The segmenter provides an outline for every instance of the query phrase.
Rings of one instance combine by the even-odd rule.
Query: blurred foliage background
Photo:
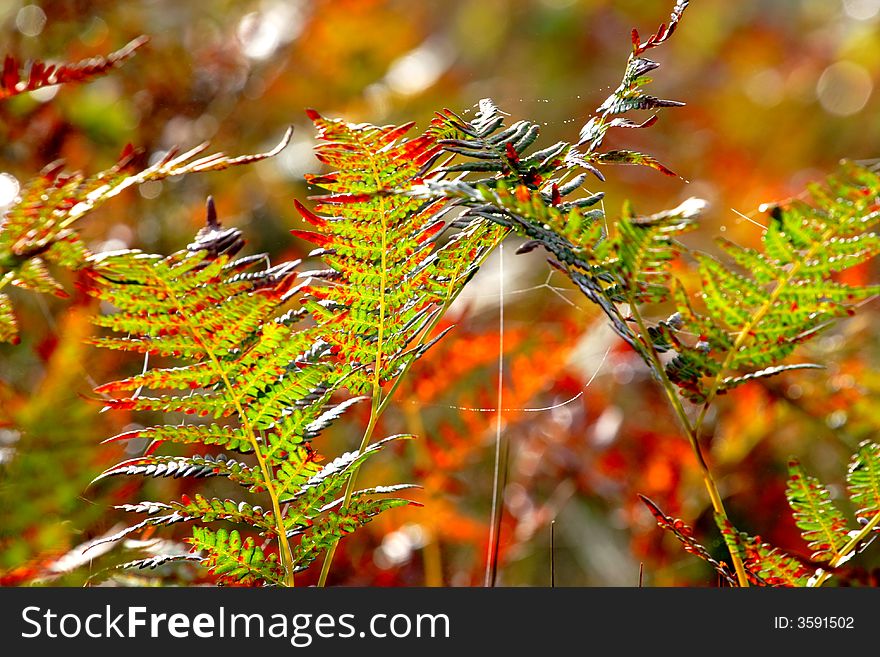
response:
[[[353,121],[426,124],[442,106],[463,112],[487,95],[513,116],[542,122],[545,140],[571,139],[621,76],[634,25],[646,36],[667,18],[673,2],[657,0],[212,0],[206,2],[59,0],[31,3],[7,0],[0,4],[0,49],[21,58],[73,61],[114,50],[142,33],[152,39],[123,69],[90,84],[25,94],[0,108],[0,206],[15,197],[16,185],[60,157],[72,168],[94,172],[111,165],[127,142],[141,149],[143,163],[155,161],[176,144],[186,148],[205,140],[229,154],[263,151],[276,143],[288,124],[296,127],[293,143],[278,157],[251,167],[142,185],[92,214],[81,226],[94,251],[128,248],[167,252],[183,247],[203,222],[205,196],[213,194],[223,223],[243,228],[253,251],[304,257],[310,249],[286,232],[301,225],[292,203],[312,193],[302,175],[320,170],[305,107]],[[549,585],[551,520],[556,524],[556,585],[637,585],[641,562],[646,585],[715,585],[712,573],[661,532],[635,495],[647,494],[668,513],[686,519],[720,557],[723,552],[690,450],[640,361],[604,328],[604,320],[554,275],[539,253],[520,256],[505,249],[503,429],[509,445],[500,548],[499,585]],[[612,216],[626,197],[647,214],[699,195],[713,204],[691,244],[711,251],[714,234],[751,244],[761,235],[759,204],[800,193],[844,158],[864,161],[880,154],[880,0],[702,0],[693,3],[676,35],[655,57],[662,63],[651,93],[688,104],[665,112],[651,130],[612,132],[612,143],[651,153],[680,175],[678,179],[635,168],[606,169],[606,206]],[[94,308],[67,278],[72,301],[16,296],[24,337],[20,346],[0,345],[0,581],[16,585],[37,576],[77,585],[114,554],[61,555],[121,522],[107,505],[133,500],[135,483],[87,485],[102,469],[122,456],[121,448],[99,442],[143,418],[101,413],[90,391],[94,384],[143,365],[83,345]],[[418,364],[383,420],[385,432],[412,431],[421,438],[369,466],[365,479],[419,482],[424,507],[389,513],[341,544],[330,583],[357,585],[475,585],[481,583],[487,546],[494,449],[499,328],[498,255],[486,265],[451,313],[454,332]],[[709,451],[736,526],[797,554],[805,551],[784,502],[785,465],[791,455],[841,492],[847,459],[861,439],[875,435],[880,418],[876,304],[809,347],[830,368],[752,383],[724,399],[712,419]],[[360,436],[356,413],[316,447],[327,456],[355,448]],[[865,555],[843,581],[877,584],[879,558]],[[167,498],[183,485],[171,479],[143,484]],[[862,268],[854,276],[877,281],[877,272]]]

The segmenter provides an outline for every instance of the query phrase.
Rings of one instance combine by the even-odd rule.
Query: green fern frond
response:
[[[678,371],[669,375],[693,401],[702,402],[754,378],[774,375],[786,369],[777,365],[801,343],[813,337],[835,318],[851,314],[857,304],[880,293],[880,286],[851,286],[832,279],[835,274],[880,254],[880,239],[876,232],[880,216],[880,177],[867,170],[850,164],[823,186],[810,186],[811,203],[796,200],[773,209],[761,251],[741,247],[722,239],[720,245],[742,269],[741,273],[707,256],[697,256],[706,316],[701,318],[689,305],[678,304],[687,330],[701,336],[699,350],[693,345],[678,345],[678,352],[694,364],[687,378]]]
[[[318,197],[315,212],[329,215],[321,217],[297,203],[301,216],[317,230],[291,232],[314,243],[331,270],[313,273],[314,280],[333,284],[310,284],[307,306],[321,325],[333,324],[335,329],[326,333],[337,357],[357,369],[345,384],[355,393],[370,391],[393,376],[408,345],[429,320],[436,299],[426,292],[431,275],[432,237],[445,226],[439,215],[444,203],[427,203],[399,192],[408,187],[421,168],[440,151],[432,139],[426,135],[407,140],[402,137],[412,126],[380,127],[326,119],[314,112],[310,113],[322,140],[316,151],[317,158],[336,169],[333,173],[310,179],[330,191],[329,195]]]
[[[363,397],[335,401],[331,398],[358,370],[335,358],[327,338],[335,322],[324,325],[302,322],[307,316],[295,261],[269,266],[265,256],[236,257],[245,242],[237,229],[222,229],[209,202],[208,224],[186,250],[164,257],[128,251],[89,257],[89,293],[115,309],[95,322],[120,337],[102,336],[93,340],[99,346],[163,358],[135,376],[98,386],[106,408],[143,412],[179,412],[213,419],[192,425],[158,425],[119,434],[106,442],[145,438],[152,440],[144,455],[123,461],[102,473],[97,479],[122,475],[150,477],[223,477],[248,489],[250,493],[267,495],[272,505],[265,510],[250,503],[197,496],[176,502],[146,502],[119,507],[148,517],[106,540],[116,540],[146,529],[188,523],[193,524],[192,545],[205,553],[203,562],[223,583],[290,583],[302,563],[295,560],[289,538],[322,523],[344,530],[393,505],[378,500],[351,520],[333,518],[341,510],[328,509],[328,503],[347,483],[351,471],[397,436],[384,440],[361,452],[348,454],[322,467],[310,442]],[[169,456],[154,453],[164,443],[213,446],[243,454],[243,461],[232,459],[222,453]],[[259,546],[254,536],[206,528],[221,521],[260,535]]]
[[[198,425],[190,424],[180,425],[161,425],[136,429],[120,433],[102,442],[107,443],[138,439],[148,440],[147,454],[151,453],[165,442],[193,445],[216,445],[226,450],[247,453],[253,451],[253,446],[249,443],[247,434],[240,428],[209,424]]]
[[[811,558],[817,561],[829,561],[840,555],[842,549],[848,541],[848,532],[847,523],[841,511],[832,503],[830,491],[815,478],[807,474],[797,461],[793,460],[789,464],[789,476],[786,495],[793,512],[794,519],[810,549],[814,551]]]
[[[308,177],[309,182],[325,188],[330,194],[312,197],[317,203],[313,211],[296,202],[301,217],[315,229],[290,231],[319,247],[309,255],[320,256],[329,269],[307,272],[311,279],[304,290],[304,303],[338,366],[344,371],[344,387],[356,394],[364,394],[371,399],[370,418],[357,451],[345,456],[333,476],[346,477],[342,509],[349,508],[359,465],[375,446],[369,446],[379,417],[407,369],[446,333],[431,334],[442,315],[505,232],[485,221],[476,225],[452,225],[460,230],[442,244],[443,234],[449,227],[443,217],[450,206],[447,199],[439,196],[427,200],[412,192],[441,152],[436,128],[414,138],[405,138],[413,124],[383,127],[328,119],[311,110],[308,114],[318,130],[317,158],[334,170],[326,174]],[[324,548],[328,549],[319,583],[324,585],[338,540],[345,534],[330,517],[325,540],[313,542],[308,554]],[[306,503],[309,496],[324,488],[303,483],[297,470],[288,477],[293,486],[306,485],[306,494],[293,497],[294,503]],[[318,499],[324,504],[326,493],[320,492],[315,504],[306,504],[305,512],[313,512]]]

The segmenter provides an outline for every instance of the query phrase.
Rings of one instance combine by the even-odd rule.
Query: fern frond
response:
[[[698,542],[694,536],[693,529],[681,520],[667,515],[652,501],[643,495],[638,496],[654,517],[660,527],[669,532],[683,545],[685,551],[698,557],[712,566],[721,578],[730,586],[736,586],[737,582],[735,576],[725,562],[716,560],[703,545]]]
[[[146,449],[148,455],[165,442],[194,445],[216,445],[225,449],[242,453],[253,452],[253,446],[249,443],[247,434],[240,428],[224,426],[214,424],[190,425],[161,425],[126,431],[107,439],[102,442],[107,443],[137,439],[144,439],[150,441]]]
[[[32,61],[22,65],[14,56],[6,55],[0,80],[0,102],[16,95],[53,85],[87,82],[106,73],[119,66],[134,55],[135,51],[144,45],[149,39],[145,36],[141,36],[131,41],[122,48],[104,57],[96,57],[83,60],[74,64],[49,64],[39,61]]]
[[[346,371],[344,386],[355,394],[364,394],[371,399],[370,418],[357,450],[331,463],[333,477],[345,477],[344,509],[349,508],[360,463],[375,448],[369,445],[379,418],[406,370],[446,333],[431,334],[434,327],[486,256],[506,232],[487,222],[452,226],[462,229],[438,248],[448,223],[442,218],[451,205],[444,196],[425,199],[413,191],[443,149],[437,140],[445,135],[434,126],[426,134],[406,139],[412,124],[397,126],[356,125],[323,117],[313,110],[308,112],[318,131],[317,158],[334,169],[329,173],[307,178],[330,193],[312,198],[317,203],[313,211],[296,202],[302,218],[315,229],[290,231],[319,247],[309,255],[320,256],[329,269],[311,272],[304,303],[330,347],[334,359]],[[302,482],[302,473],[296,468],[285,474],[289,486],[305,485],[304,493],[292,498],[293,506],[300,505],[304,517],[293,524],[311,527],[308,517],[337,486]],[[330,517],[323,540],[304,539],[309,561],[322,549],[328,549],[319,582],[324,585],[338,540],[347,532]]]
[[[716,521],[723,537],[730,551],[739,555],[743,562],[750,583],[759,586],[788,587],[806,587],[810,578],[815,573],[795,557],[765,543],[758,537],[752,537],[737,530],[727,519],[716,516]]]
[[[428,202],[406,193],[421,172],[442,150],[430,133],[410,139],[403,138],[413,125],[379,127],[328,119],[310,111],[319,134],[318,159],[336,169],[327,175],[309,177],[331,193],[313,198],[317,203],[314,212],[297,203],[301,216],[316,229],[292,233],[320,247],[316,252],[331,269],[312,273],[315,282],[309,286],[307,306],[320,325],[334,325],[327,338],[337,357],[354,369],[345,385],[355,393],[370,392],[396,376],[415,353],[407,350],[429,324],[451,286],[457,292],[472,273],[475,255],[489,246],[487,239],[455,240],[439,251],[435,247],[436,236],[447,227],[441,217],[447,206],[443,199]]]
[[[60,284],[55,281],[46,267],[46,263],[66,269],[77,270],[87,266],[91,255],[74,228],[74,224],[94,209],[131,187],[147,182],[190,173],[214,171],[258,161],[276,155],[289,141],[292,132],[289,128],[281,142],[269,152],[230,158],[221,153],[199,157],[209,146],[205,143],[181,154],[173,150],[157,163],[140,171],[133,170],[134,149],[130,146],[125,149],[116,165],[89,178],[81,173],[63,173],[61,164],[56,163],[46,168],[41,175],[24,185],[18,198],[0,220],[0,289],[7,284],[39,292],[64,294]],[[0,336],[10,342],[16,335],[15,325],[6,313],[0,313]],[[8,297],[0,291],[0,307],[9,307]],[[196,248],[208,253],[208,246],[196,243]]]
[[[518,121],[507,128],[504,124],[505,114],[489,99],[480,100],[474,120],[469,122],[447,108],[436,115],[430,129],[451,159],[430,173],[436,181],[450,174],[494,174],[475,181],[493,188],[499,180],[514,188],[520,184],[532,189],[541,187],[548,196],[565,195],[583,184],[583,178],[567,179],[581,168],[604,180],[596,166],[611,164],[636,164],[650,167],[669,175],[675,175],[651,156],[628,150],[599,151],[606,134],[610,128],[646,128],[657,122],[656,114],[640,124],[621,116],[633,110],[647,110],[684,105],[680,102],[661,99],[644,93],[642,89],[650,80],[646,75],[658,67],[657,63],[639,56],[643,52],[666,41],[674,31],[688,3],[680,0],[673,11],[668,28],[664,26],[644,44],[638,43],[638,32],[633,31],[634,49],[629,57],[621,84],[596,110],[596,115],[583,126],[577,144],[559,142],[536,151],[528,152],[540,135],[540,125],[530,121]],[[586,144],[584,153],[577,149]]]
[[[581,189],[589,172],[604,180],[596,165],[617,163],[640,164],[671,173],[652,157],[629,151],[599,152],[605,133],[613,127],[645,128],[655,124],[656,116],[638,124],[620,115],[632,110],[681,105],[643,94],[642,89],[649,80],[646,75],[658,65],[637,55],[665,41],[672,34],[688,3],[677,3],[668,28],[664,26],[644,44],[636,40],[620,87],[597,110],[597,115],[583,127],[577,145],[560,142],[537,151],[529,152],[540,132],[539,125],[523,120],[505,128],[504,114],[490,99],[481,100],[474,120],[469,122],[447,109],[437,115],[431,129],[450,158],[426,175],[424,185],[416,191],[424,198],[447,197],[468,209],[455,225],[467,225],[470,220],[490,221],[530,239],[523,247],[524,251],[541,244],[554,256],[550,263],[562,269],[594,303],[598,304],[609,317],[616,331],[628,342],[638,349],[635,333],[616,304],[662,301],[669,295],[669,266],[680,250],[675,236],[691,227],[691,220],[702,208],[702,203],[692,199],[669,213],[637,218],[626,211],[614,236],[605,235],[602,193],[567,199]],[[576,148],[588,144],[584,153]]]
[[[463,162],[454,163],[448,162],[430,172],[432,177],[442,177],[454,173],[494,173],[493,177],[479,179],[480,183],[491,186],[499,179],[510,185],[522,184],[532,188],[542,185],[552,173],[564,167],[571,145],[562,141],[541,150],[529,152],[540,133],[540,125],[530,121],[518,121],[509,127],[504,126],[505,113],[498,108],[491,99],[481,99],[478,104],[474,119],[469,122],[448,109],[438,112],[428,132],[434,135],[447,154],[464,158]]]
[[[834,280],[836,274],[880,254],[880,239],[876,232],[880,216],[880,179],[875,173],[849,164],[823,186],[810,186],[811,203],[796,201],[772,209],[771,222],[763,238],[763,251],[743,248],[723,239],[719,244],[743,270],[737,271],[708,256],[697,257],[706,313],[703,318],[688,304],[677,304],[687,330],[701,336],[699,346],[677,344],[677,352],[692,365],[684,377],[681,370],[669,374],[692,401],[704,402],[749,380],[782,372],[778,363],[827,326],[833,319],[851,314],[857,304],[880,293],[880,286],[853,286]]]
[[[651,167],[667,175],[676,175],[651,156],[628,150],[616,150],[603,153],[598,152],[609,129],[618,127],[629,128],[644,128],[653,125],[657,119],[657,114],[642,123],[635,123],[620,116],[634,110],[648,110],[682,106],[682,102],[663,99],[644,93],[642,88],[651,81],[646,75],[660,67],[658,63],[641,56],[646,50],[659,46],[671,37],[689,3],[688,0],[678,0],[672,12],[668,26],[665,24],[643,44],[636,29],[632,31],[633,50],[629,57],[621,83],[607,99],[597,108],[596,113],[581,129],[577,146],[586,146],[586,153],[573,152],[570,160],[580,160],[592,164],[637,164]]]
[[[121,337],[102,336],[93,340],[98,346],[176,359],[170,365],[161,361],[137,375],[97,387],[107,408],[146,412],[178,412],[214,418],[211,422],[194,425],[158,425],[119,434],[106,442],[145,438],[153,440],[144,456],[128,459],[106,470],[97,479],[121,475],[153,477],[223,477],[248,489],[252,493],[268,495],[272,507],[265,510],[249,503],[198,496],[175,502],[147,502],[119,507],[148,517],[107,540],[115,540],[144,529],[191,522],[193,547],[205,552],[204,564],[225,583],[290,583],[298,567],[288,541],[290,528],[309,528],[319,521],[347,527],[326,504],[347,482],[350,471],[383,447],[387,440],[321,467],[320,458],[308,443],[363,397],[333,403],[332,396],[358,370],[332,357],[328,325],[306,324],[295,261],[268,267],[265,256],[236,257],[244,242],[238,230],[222,228],[209,202],[207,224],[188,249],[163,257],[128,250],[89,257],[90,293],[115,309],[95,322]],[[248,463],[217,455],[166,456],[153,453],[165,442],[189,445],[211,445],[242,453]],[[217,521],[259,532],[274,548],[258,547],[252,536],[206,528]],[[373,511],[390,508],[377,501]]]
[[[796,460],[789,462],[789,476],[786,495],[793,512],[794,519],[810,549],[814,551],[811,558],[817,561],[829,561],[839,556],[843,548],[849,540],[847,524],[842,512],[832,503],[830,491],[815,478],[807,474]]]

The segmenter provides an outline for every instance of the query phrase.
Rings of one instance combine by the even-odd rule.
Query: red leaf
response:
[[[307,208],[298,200],[294,199],[294,204],[297,210],[304,220],[305,220],[312,225],[318,228],[323,228],[327,225],[327,221],[312,212]]]

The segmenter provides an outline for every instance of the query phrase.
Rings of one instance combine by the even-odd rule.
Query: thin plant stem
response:
[[[504,362],[504,290],[503,243],[499,247],[499,335],[497,383],[496,424],[492,501],[491,506],[489,537],[487,544],[487,555],[484,582],[484,587],[494,586],[495,573],[497,566],[497,536],[500,531],[500,514],[498,513],[501,495],[502,495],[500,469],[503,420],[503,384]]]
[[[839,566],[850,557],[852,552],[875,531],[880,524],[880,512],[878,512],[869,522],[843,546],[837,555],[829,563],[829,569],[821,572],[817,577],[811,587],[819,587],[831,576],[833,569]]]
[[[643,349],[648,357],[667,398],[684,430],[698,462],[705,487],[709,495],[715,514],[726,520],[728,517],[719,490],[700,446],[698,432],[688,417],[674,386],[667,376],[665,369],[653,344],[646,337],[648,333],[646,325],[636,304],[631,302],[630,306],[632,316],[637,324]],[[742,560],[738,554],[731,550],[730,555],[737,577],[739,585],[744,588],[749,586],[748,580]],[[700,421],[705,415],[705,407],[700,416]]]
[[[496,483],[496,490],[499,496],[491,522],[494,529],[488,549],[488,559],[485,582],[485,587],[495,588],[497,578],[498,560],[501,532],[501,522],[503,515],[503,505],[500,498],[501,492],[506,488],[508,472],[509,441],[505,439],[501,446],[501,452],[498,457],[499,478]]]
[[[285,585],[289,587],[295,587],[294,562],[278,494],[273,484],[274,478],[262,450],[264,443],[260,442],[237,395],[234,394],[234,388],[219,360],[207,341],[202,335],[202,328],[192,321],[188,313],[182,312],[182,316],[197,344],[204,349],[215,370],[221,377],[224,387],[230,393],[234,407],[256,458],[272,507],[273,515]],[[166,287],[167,293],[177,308],[183,310],[184,306],[178,298],[171,287]]]

